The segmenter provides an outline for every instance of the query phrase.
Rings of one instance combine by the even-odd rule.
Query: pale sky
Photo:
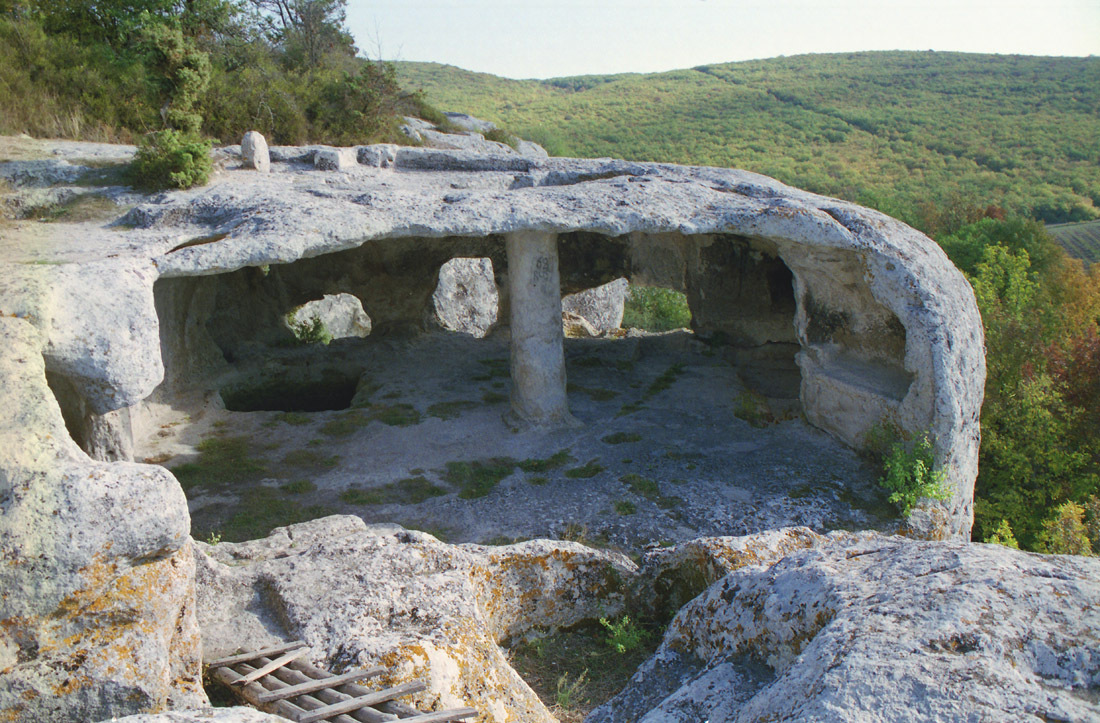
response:
[[[348,0],[348,25],[365,55],[374,58],[438,62],[512,78],[542,78],[573,75],[663,71],[706,64],[795,54],[871,50],[927,50],[1039,55],[1100,56],[1100,0]]]

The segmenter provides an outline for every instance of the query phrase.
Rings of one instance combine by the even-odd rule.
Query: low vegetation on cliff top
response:
[[[403,114],[433,114],[420,97],[400,90],[392,65],[362,59],[343,23],[345,0],[298,0],[284,4],[263,0],[187,0],[64,2],[57,0],[0,0],[0,134],[28,133],[34,136],[115,142],[138,142],[147,134],[170,129],[226,143],[238,142],[246,130],[259,130],[274,144],[400,142],[399,119]]]

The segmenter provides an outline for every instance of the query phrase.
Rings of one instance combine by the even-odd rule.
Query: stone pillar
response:
[[[133,439],[130,407],[101,414],[87,412],[84,421],[84,438],[82,446],[91,458],[101,461],[133,461]]]
[[[560,285],[556,234],[542,231],[523,231],[508,234],[506,238],[508,265],[509,310],[511,341],[512,412],[519,421],[542,426],[567,425],[576,423],[569,413],[566,392],[566,376],[564,359]]]

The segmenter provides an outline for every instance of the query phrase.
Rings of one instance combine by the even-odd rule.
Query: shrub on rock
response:
[[[195,136],[168,129],[149,134],[141,144],[131,165],[131,174],[134,185],[147,189],[156,190],[171,188],[184,189],[204,184],[208,181],[212,168],[209,143]]]

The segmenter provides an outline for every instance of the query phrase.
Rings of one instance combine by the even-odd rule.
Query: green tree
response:
[[[1085,521],[1085,508],[1072,501],[1067,501],[1058,507],[1052,517],[1043,523],[1043,529],[1039,536],[1037,547],[1038,551],[1053,554],[1091,555],[1092,551]]]
[[[303,69],[320,67],[330,55],[354,57],[357,52],[353,38],[344,26],[346,18],[346,0],[250,0],[252,7],[257,10],[271,40],[282,49],[284,58],[290,66]]]
[[[146,65],[151,70],[153,81],[163,101],[161,116],[166,127],[176,129],[188,134],[197,134],[202,124],[202,117],[194,108],[210,82],[211,68],[208,54],[198,49],[192,39],[185,37],[180,27],[167,24],[150,24],[142,29],[140,43],[146,55]]]

